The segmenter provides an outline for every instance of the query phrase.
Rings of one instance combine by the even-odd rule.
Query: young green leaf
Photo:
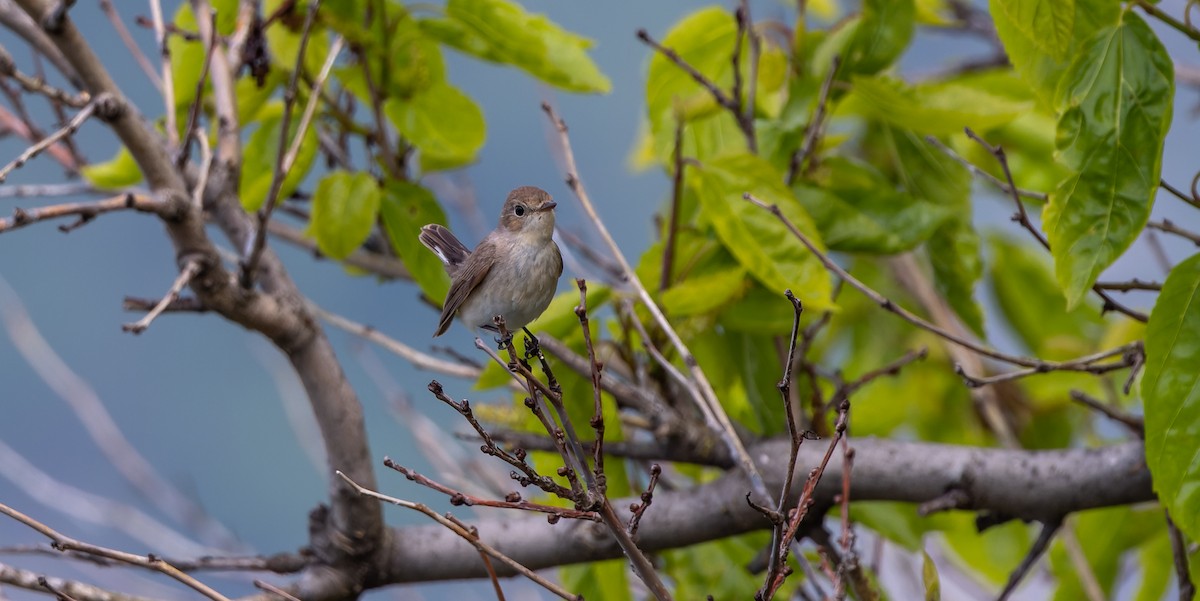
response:
[[[125,145],[121,145],[113,158],[107,161],[83,166],[80,170],[80,175],[95,187],[103,189],[118,189],[134,185],[142,181],[143,175],[137,163]]]
[[[1074,32],[1075,6],[1074,0],[996,0],[992,6],[998,6],[1024,40],[1052,59],[1061,61],[1070,47]]]
[[[998,35],[1015,70],[1037,96],[1042,106],[1052,106],[1056,88],[1071,59],[1082,45],[1099,29],[1115,24],[1120,20],[1121,4],[1107,0],[990,0],[989,7]],[[1071,38],[1063,45],[1062,29],[1068,20],[1068,10],[1070,14]],[[1032,38],[1035,32],[1042,32],[1055,30],[1054,38]]]
[[[903,129],[887,127],[880,133],[901,185],[914,197],[923,198],[950,209],[952,217],[931,235],[926,245],[936,287],[962,320],[976,333],[983,334],[983,314],[974,296],[975,285],[982,275],[979,237],[971,222],[970,185],[970,173],[961,165],[923,140],[919,135]]]
[[[704,314],[717,310],[740,297],[744,294],[751,283],[746,277],[745,269],[737,265],[706,273],[690,275],[666,290],[662,296],[661,303],[665,311],[673,317],[680,317]]]
[[[882,122],[924,134],[943,135],[961,132],[965,126],[983,131],[1006,124],[1032,108],[1032,103],[994,94],[974,86],[952,83],[943,83],[909,86],[899,80],[885,76],[853,77],[853,91],[840,106],[841,110],[857,113]]]
[[[611,89],[611,84],[585,52],[593,43],[586,38],[564,30],[542,15],[528,13],[518,4],[505,0],[448,0],[445,9],[445,18],[421,20],[421,26],[428,35],[452,47],[485,60],[515,66],[551,85],[573,92],[606,93]]]
[[[1173,64],[1161,42],[1140,17],[1127,11],[1121,24],[1101,30],[1088,41],[1065,74],[1058,93],[1061,115],[1058,126],[1058,147],[1061,162],[1074,171],[1057,188],[1043,214],[1043,223],[1056,263],[1056,275],[1070,308],[1076,305],[1100,275],[1127,249],[1146,224],[1160,180],[1163,144],[1170,121],[1174,91]]]
[[[830,308],[830,278],[820,261],[799,242],[774,215],[743,200],[743,193],[750,192],[764,202],[778,206],[783,214],[819,248],[823,248],[818,230],[801,204],[782,183],[782,176],[762,158],[748,154],[735,154],[709,161],[693,169],[687,183],[700,201],[703,217],[708,220],[722,242],[747,271],[769,289],[779,291],[790,288],[810,307],[816,309]]]
[[[266,200],[274,175],[279,147],[282,118],[282,103],[275,102],[265,105],[260,111],[260,115],[265,115],[244,149],[239,194],[243,208],[250,212],[257,211]],[[294,163],[281,184],[278,201],[288,198],[308,174],[316,157],[319,144],[314,127],[308,127],[305,132]],[[290,132],[286,145],[290,146],[299,126],[299,118],[293,118],[289,126]]]
[[[461,166],[474,160],[486,137],[486,126],[482,112],[472,99],[450,84],[443,82],[438,82],[407,100],[398,98],[388,99],[383,110],[397,130],[421,151],[420,160],[422,169],[426,171],[445,169]]]
[[[949,208],[902,192],[880,174],[865,164],[834,156],[823,162],[817,179],[823,184],[819,187],[796,185],[793,190],[812,217],[829,249],[842,251],[893,254],[909,250],[928,239],[952,214]]]
[[[925,601],[940,601],[941,595],[940,581],[936,565],[928,553],[922,550],[923,563],[922,572],[922,579],[925,591]]]
[[[380,205],[381,192],[373,177],[367,173],[353,173],[337,171],[326,175],[318,184],[312,200],[312,211],[308,234],[314,237],[322,253],[334,259],[343,259],[354,251],[366,240],[374,224]]]
[[[422,226],[435,223],[445,225],[446,219],[445,214],[434,196],[428,189],[413,183],[390,180],[385,186],[380,208],[380,213],[393,249],[408,269],[416,283],[427,297],[439,301],[445,297],[450,281],[440,260],[419,242],[418,235]]]
[[[1179,528],[1192,539],[1200,538],[1200,473],[1197,451],[1200,434],[1200,341],[1200,253],[1175,266],[1167,277],[1149,320],[1145,344],[1146,360],[1142,388],[1145,410],[1145,443],[1147,464],[1153,477],[1155,491]]]

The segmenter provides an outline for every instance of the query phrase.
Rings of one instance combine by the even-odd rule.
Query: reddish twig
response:
[[[640,503],[631,504],[630,509],[632,513],[627,530],[631,537],[636,537],[637,531],[641,520],[646,511],[651,505],[653,498],[653,494],[661,474],[661,466],[656,463],[651,465],[650,470],[650,478],[646,488],[640,495]]]

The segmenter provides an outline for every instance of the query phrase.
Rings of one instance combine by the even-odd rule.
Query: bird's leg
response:
[[[540,343],[535,335],[534,335],[525,327],[522,328],[526,335],[525,342],[525,356],[526,360],[535,357],[541,357]]]
[[[494,341],[497,345],[497,351],[504,351],[511,342],[513,338],[511,333],[509,333],[502,337],[494,337]]]

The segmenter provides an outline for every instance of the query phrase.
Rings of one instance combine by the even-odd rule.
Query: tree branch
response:
[[[851,495],[858,501],[896,501],[920,503],[941,497],[949,489],[963,490],[962,509],[1001,512],[1016,519],[1047,521],[1080,510],[1154,500],[1154,496],[1140,441],[1098,448],[1049,451],[1005,450],[863,438],[856,441]],[[657,490],[654,499],[656,514],[640,524],[638,546],[647,552],[676,548],[771,527],[770,523],[744,501],[749,485],[744,475],[734,471],[713,482],[680,491]],[[542,519],[514,520],[487,520],[476,524],[481,540],[503,540],[505,553],[528,568],[537,569],[622,556],[620,548],[598,525],[579,522],[548,524]],[[387,583],[486,577],[473,551],[438,526],[395,529],[389,563],[381,577]],[[781,487],[790,441],[780,438],[753,447],[769,487]],[[842,490],[843,455],[835,453],[813,495],[815,506],[828,506]],[[824,445],[803,445],[797,468],[803,474],[822,460]],[[612,502],[616,507],[626,507],[632,500]]]

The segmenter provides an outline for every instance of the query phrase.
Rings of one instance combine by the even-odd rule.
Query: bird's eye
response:
[[[526,211],[525,207],[521,205],[516,205],[514,209],[514,214],[519,217],[524,215]]]

